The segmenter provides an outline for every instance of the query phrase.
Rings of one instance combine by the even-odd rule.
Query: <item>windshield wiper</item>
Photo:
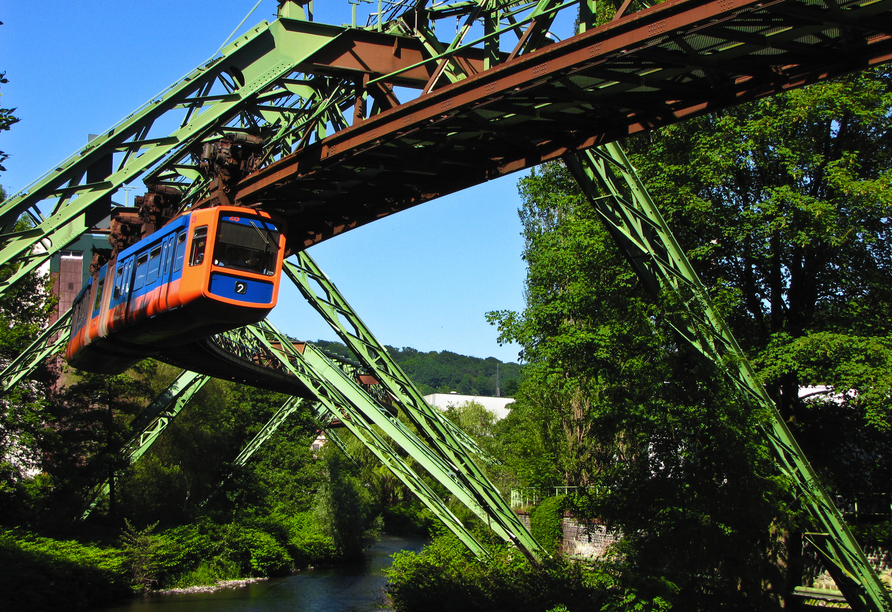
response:
[[[267,246],[272,246],[271,243],[263,233],[260,228],[256,225],[254,221],[249,221],[250,224],[255,230]],[[273,233],[264,226],[264,228],[270,235],[271,238]]]

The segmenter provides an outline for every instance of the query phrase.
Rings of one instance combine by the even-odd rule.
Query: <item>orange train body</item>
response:
[[[283,260],[285,239],[283,223],[262,212],[238,207],[227,206],[200,210],[181,215],[156,232],[121,252],[88,281],[74,302],[72,324],[65,357],[73,367],[99,373],[120,373],[145,357],[217,333],[262,320],[276,304]]]

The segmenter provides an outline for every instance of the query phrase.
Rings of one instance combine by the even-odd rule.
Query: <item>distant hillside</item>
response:
[[[496,374],[498,365],[501,396],[510,398],[516,391],[521,375],[521,366],[516,363],[504,363],[493,357],[485,359],[460,355],[449,351],[435,352],[421,352],[409,347],[399,349],[389,346],[385,346],[393,358],[424,394],[456,392],[462,394],[492,396],[496,396]],[[320,340],[313,344],[326,351],[348,359],[356,360],[354,356],[343,343]]]

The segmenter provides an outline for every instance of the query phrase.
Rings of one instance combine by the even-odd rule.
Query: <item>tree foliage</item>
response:
[[[457,354],[449,351],[437,351],[423,352],[410,347],[397,348],[388,346],[389,354],[424,394],[457,392],[461,394],[495,396],[498,385],[502,396],[509,397],[515,393],[521,376],[521,366],[516,363],[504,363],[492,356],[485,359]],[[319,340],[316,344],[327,351],[344,358],[356,359],[342,343]]]
[[[761,598],[761,585],[769,570],[759,553],[767,546],[770,522],[778,516],[774,504],[777,487],[765,450],[754,430],[752,417],[734,403],[715,372],[678,342],[663,312],[670,304],[652,302],[562,165],[553,164],[536,171],[521,183],[527,264],[526,309],[521,313],[502,312],[489,315],[505,339],[519,342],[528,363],[513,411],[497,428],[502,450],[495,454],[516,471],[518,485],[567,485],[581,487],[572,504],[578,516],[596,518],[625,533],[624,552],[644,572],[670,576],[681,596],[693,602],[708,595],[728,602],[742,595]],[[738,507],[739,499],[749,499],[747,507]]]
[[[50,361],[39,366],[16,386],[0,399],[0,501],[0,519],[5,515],[29,512],[28,504],[19,503],[27,496],[27,478],[42,467],[48,440],[52,433],[52,417],[51,402],[58,373],[55,362]],[[50,291],[50,280],[47,275],[35,274],[24,278],[0,296],[0,365],[4,368],[23,352],[47,324],[56,302]],[[0,269],[0,277],[7,278],[14,272],[14,265],[8,264]],[[16,228],[23,231],[29,225],[21,221]],[[0,188],[0,202],[4,196]]]
[[[0,132],[9,130],[11,126],[19,121],[19,118],[13,115],[16,109],[4,108],[0,108]],[[2,164],[8,157],[9,155],[0,150],[0,171],[6,171]],[[6,73],[2,72],[0,75],[0,84],[5,84],[9,81],[5,77]],[[0,201],[6,198],[0,197]]]
[[[881,67],[663,129],[632,142],[633,160],[704,281],[720,296],[735,334],[756,363],[775,401],[829,486],[850,496],[869,492],[877,483],[890,481],[889,457],[876,449],[888,443],[892,390],[888,369],[892,296],[892,195],[892,135],[888,128],[888,110],[892,101],[892,72]],[[851,462],[860,451],[866,460]]]
[[[499,426],[504,463],[514,468],[516,481],[529,485],[576,485],[587,489],[571,500],[578,515],[598,517],[626,534],[619,549],[644,571],[670,577],[691,607],[767,606],[765,584],[783,589],[783,565],[798,553],[770,535],[795,525],[783,479],[775,472],[756,425],[761,415],[748,413],[712,366],[682,344],[666,323],[674,308],[670,296],[647,296],[563,166],[551,163],[520,182],[528,270],[525,311],[490,313],[504,340],[519,341],[528,365],[513,413]],[[632,159],[711,293],[822,475],[834,491],[854,498],[889,483],[889,355],[890,241],[890,158],[888,118],[892,82],[887,71],[874,70],[661,129],[631,141]]]

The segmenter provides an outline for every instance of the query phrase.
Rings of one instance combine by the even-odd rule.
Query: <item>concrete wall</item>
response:
[[[561,553],[567,556],[590,558],[600,558],[604,556],[607,549],[610,545],[621,539],[622,535],[614,531],[609,533],[605,526],[593,521],[584,523],[571,516],[565,516],[563,520],[563,536]]]
[[[566,513],[562,522],[563,534],[560,553],[567,556],[590,558],[599,558],[604,556],[608,546],[621,539],[622,535],[615,532],[608,532],[605,527],[595,521],[587,522],[582,522]],[[530,527],[530,518],[528,513],[517,513],[520,519],[529,530]]]

